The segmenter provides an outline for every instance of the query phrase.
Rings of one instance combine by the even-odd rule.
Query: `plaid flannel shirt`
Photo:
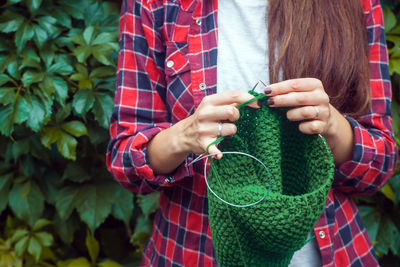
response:
[[[114,111],[111,118],[110,132],[111,136],[107,156],[107,166],[121,185],[136,193],[145,194],[156,191],[160,191],[160,207],[155,216],[153,233],[144,250],[142,264],[146,266],[216,266],[208,218],[207,192],[202,172],[204,161],[188,166],[196,155],[190,155],[170,176],[155,175],[148,162],[146,144],[158,133],[192,114],[204,96],[216,93],[217,35],[217,0],[123,0],[120,21],[120,46]],[[350,197],[354,194],[373,194],[389,179],[397,159],[397,153],[391,123],[391,87],[388,69],[388,58],[383,26],[382,10],[378,0],[361,0],[365,15],[370,52],[372,106],[369,114],[356,119],[346,117],[354,130],[354,146],[353,159],[336,168],[334,183],[326,202],[326,208],[315,226],[314,231],[321,252],[323,266],[374,266],[378,264],[373,248],[356,206]]]

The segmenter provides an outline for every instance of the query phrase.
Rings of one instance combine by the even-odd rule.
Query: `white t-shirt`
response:
[[[220,92],[233,90],[248,91],[261,79],[265,84],[269,84],[268,63],[268,41],[266,17],[267,0],[218,0],[218,47],[217,70],[217,92]],[[322,266],[320,252],[315,238],[313,239],[302,248],[295,253],[289,266],[292,267],[318,267]]]

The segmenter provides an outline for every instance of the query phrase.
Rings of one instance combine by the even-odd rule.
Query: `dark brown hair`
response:
[[[269,62],[270,83],[278,82],[280,70],[284,80],[289,79],[307,77],[313,77],[321,80],[327,93],[330,97],[330,103],[343,113],[355,116],[361,115],[368,111],[370,104],[370,96],[368,46],[364,16],[360,0],[270,0],[268,10]]]

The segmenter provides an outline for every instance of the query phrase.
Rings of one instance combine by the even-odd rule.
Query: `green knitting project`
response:
[[[246,106],[240,106],[241,117],[236,123],[238,131],[234,136],[225,138],[219,145],[220,151],[238,151],[250,154],[261,160],[269,170],[272,181],[268,196],[259,204],[244,208],[233,207],[222,202],[209,192],[208,196],[210,225],[217,261],[222,267],[233,266],[264,266],[288,266],[294,253],[306,243],[307,237],[323,211],[334,176],[334,167],[333,158],[329,149],[322,137],[302,134],[298,129],[298,123],[287,121],[285,109],[269,108],[263,100],[261,109],[253,109]],[[243,205],[255,202],[263,197],[269,186],[269,177],[264,168],[256,161],[248,157],[229,154],[225,154],[221,160],[212,160],[207,182],[216,194],[229,202]],[[259,99],[264,98],[261,94],[250,92]]]

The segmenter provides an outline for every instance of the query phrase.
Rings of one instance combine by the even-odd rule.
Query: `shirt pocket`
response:
[[[167,41],[166,54],[164,69],[165,67],[165,73],[167,77],[167,81],[173,80],[176,76],[184,73],[190,71],[190,64],[189,59],[187,54],[188,52],[188,43],[174,42],[169,41],[168,43]]]

